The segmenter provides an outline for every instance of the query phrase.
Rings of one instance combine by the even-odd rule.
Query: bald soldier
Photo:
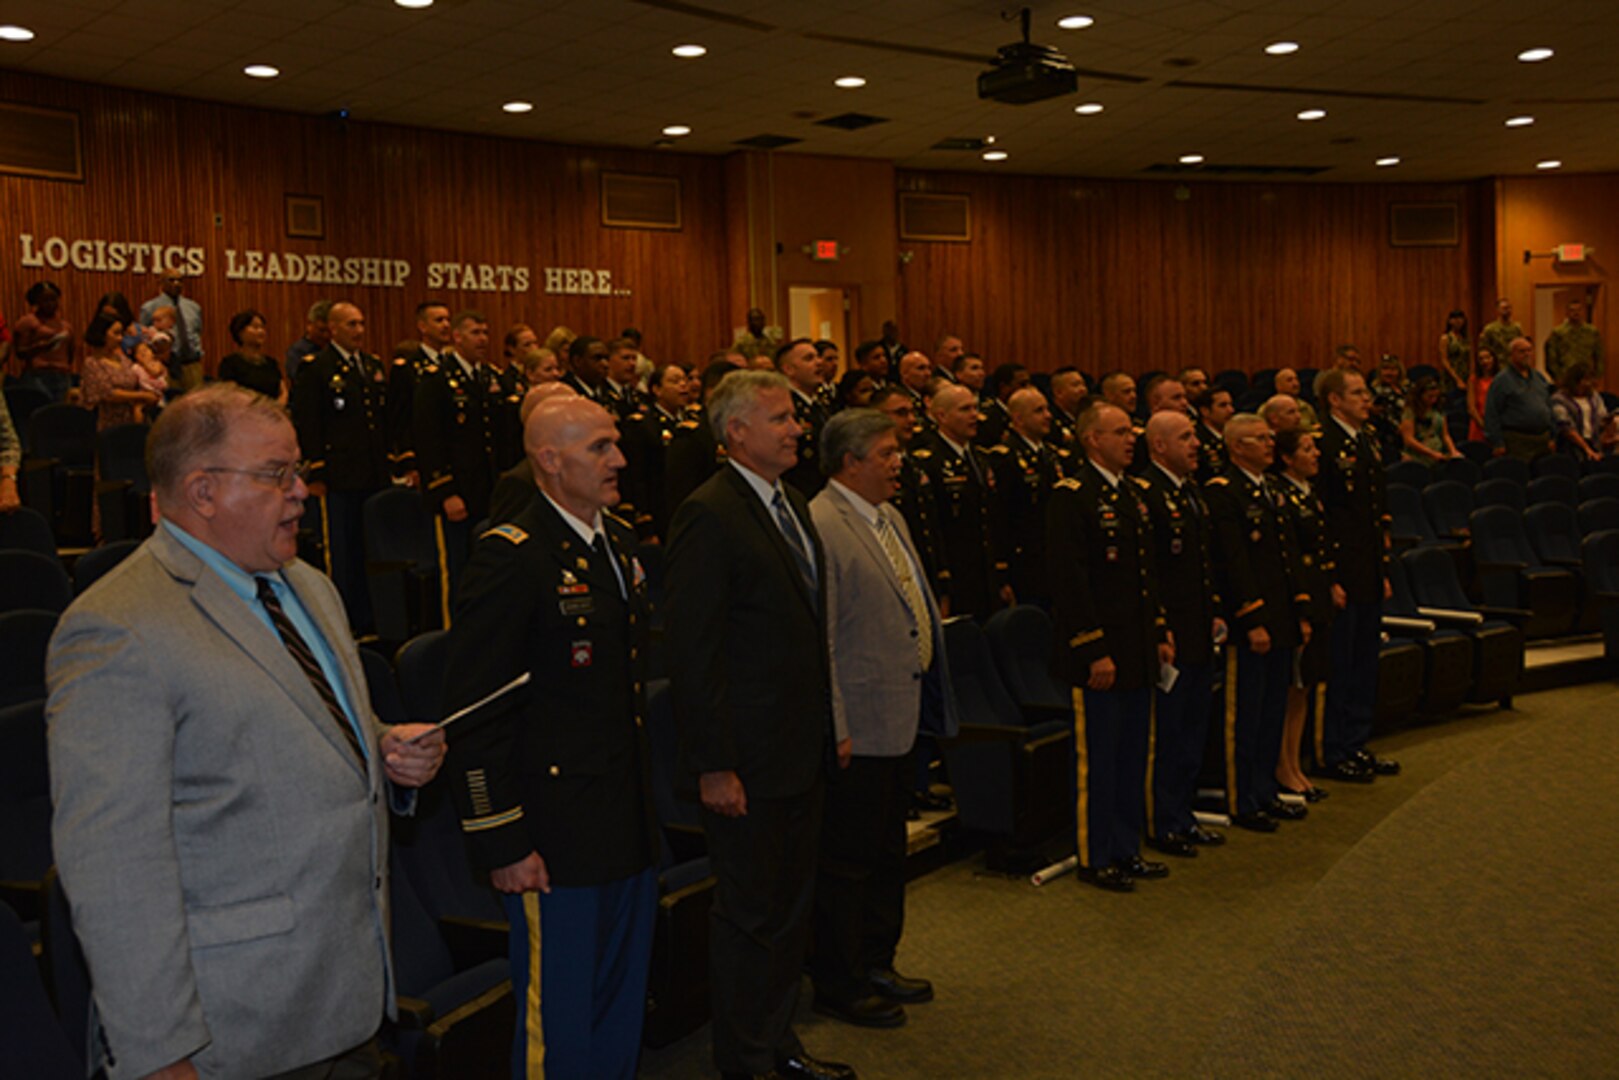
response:
[[[1300,428],[1303,424],[1302,415],[1297,401],[1290,395],[1283,393],[1277,393],[1260,405],[1259,414],[1273,432]]]
[[[633,1077],[638,1057],[657,894],[655,867],[660,841],[650,790],[650,755],[644,728],[648,603],[633,528],[607,511],[619,501],[618,474],[624,463],[616,423],[602,406],[575,396],[544,401],[527,419],[523,436],[538,495],[511,519],[480,536],[461,583],[448,643],[446,712],[500,695],[458,723],[457,751],[448,768],[470,854],[503,895],[510,923],[513,993],[519,1012],[513,1051],[513,1076]],[[529,685],[501,693],[524,675]]]
[[[1005,452],[991,456],[1000,519],[1004,527],[1010,582],[1019,602],[1049,608],[1050,596],[1046,580],[1045,553],[1045,515],[1050,492],[1077,462],[1069,450],[1048,441],[1053,426],[1051,411],[1041,391],[1027,386],[1012,393],[1006,403],[1008,426],[1001,442]]]

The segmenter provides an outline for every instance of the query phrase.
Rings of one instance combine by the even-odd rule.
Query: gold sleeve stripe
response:
[[[453,481],[453,475],[446,474],[431,481],[428,485],[429,490]]]
[[[521,806],[501,813],[469,819],[463,819],[461,825],[464,832],[471,832],[482,831],[496,828],[516,822],[524,816]]]
[[[1069,646],[1073,648],[1081,647],[1094,641],[1099,640],[1104,636],[1102,630],[1098,629],[1079,634],[1070,639]]]
[[[1239,608],[1236,613],[1236,617],[1242,617],[1264,606],[1264,599],[1259,599]]]

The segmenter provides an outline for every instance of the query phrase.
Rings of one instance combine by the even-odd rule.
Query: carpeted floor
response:
[[[813,1015],[806,981],[797,1028],[812,1054],[853,1063],[867,1080],[914,1077],[1230,1076],[1619,1075],[1619,1025],[1614,1024],[1616,934],[1605,913],[1619,904],[1613,855],[1616,825],[1606,797],[1619,759],[1618,690],[1602,683],[1520,697],[1515,712],[1480,712],[1379,740],[1378,749],[1401,760],[1405,773],[1368,787],[1341,785],[1304,820],[1269,836],[1231,830],[1231,843],[1194,860],[1175,860],[1169,880],[1140,883],[1134,895],[1108,895],[1065,878],[1044,887],[983,874],[977,859],[953,864],[911,883],[900,969],[935,980],[937,1001],[911,1009],[908,1025],[893,1031],[861,1030]],[[643,1076],[713,1076],[707,1029],[643,1059]]]

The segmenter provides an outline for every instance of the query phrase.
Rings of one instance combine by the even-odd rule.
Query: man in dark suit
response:
[[[780,479],[796,462],[798,434],[789,383],[776,372],[748,371],[726,375],[708,401],[709,421],[729,460],[677,508],[671,527],[666,569],[668,624],[680,630],[669,639],[669,660],[682,770],[696,785],[717,886],[712,925],[713,1040],[716,1064],[725,1076],[852,1077],[852,1068],[809,1058],[791,1026],[806,949],[826,771],[837,749],[847,761],[850,746],[835,748],[825,616],[823,552],[805,498]]]
[[[371,630],[371,611],[365,569],[363,510],[366,499],[389,485],[391,470],[387,421],[387,370],[379,359],[362,351],[365,327],[363,312],[350,301],[333,303],[328,319],[333,341],[298,366],[290,398],[295,428],[307,462],[309,491],[320,503],[327,570],[344,599],[352,628],[361,635]]]
[[[624,464],[613,419],[603,407],[571,395],[537,406],[525,423],[525,439],[538,493],[511,521],[492,528],[481,537],[463,578],[448,644],[446,713],[477,703],[526,673],[531,690],[510,693],[461,721],[450,776],[472,858],[504,895],[512,932],[513,995],[518,1005],[512,1075],[534,1075],[528,1066],[539,1057],[549,1075],[633,1078],[638,1058],[657,892],[656,871],[660,841],[650,788],[650,753],[644,727],[649,612],[633,529],[606,510],[617,502],[617,473]]]
[[[1387,570],[1389,518],[1385,474],[1373,439],[1364,428],[1372,401],[1363,376],[1337,367],[1322,374],[1317,381],[1317,398],[1331,414],[1322,422],[1319,484],[1330,527],[1339,544],[1334,583],[1344,591],[1346,602],[1335,616],[1330,639],[1333,677],[1327,683],[1324,723],[1317,727],[1323,737],[1317,750],[1316,775],[1365,784],[1379,775],[1398,774],[1399,764],[1376,756],[1367,748],[1376,700],[1382,601],[1391,594]]]
[[[1141,477],[1152,524],[1153,548],[1161,600],[1175,647],[1178,676],[1169,690],[1156,689],[1149,768],[1152,798],[1147,803],[1147,845],[1177,856],[1195,856],[1197,846],[1224,843],[1224,835],[1201,829],[1193,814],[1193,800],[1204,748],[1213,684],[1215,646],[1227,633],[1212,573],[1210,512],[1193,478],[1198,462],[1199,444],[1192,422],[1186,414],[1165,410],[1150,417],[1145,431],[1151,463]]]
[[[1049,503],[1047,548],[1056,644],[1054,671],[1073,687],[1078,768],[1077,845],[1079,880],[1115,892],[1133,892],[1135,880],[1166,877],[1167,866],[1140,858],[1152,689],[1163,665],[1174,662],[1174,650],[1159,602],[1151,545],[1151,526],[1138,482],[1124,474],[1136,440],[1129,416],[1115,406],[1098,404],[1080,415],[1077,434],[1087,458],[1074,477],[1059,481]]]

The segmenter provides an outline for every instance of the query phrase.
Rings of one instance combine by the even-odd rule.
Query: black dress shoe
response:
[[[1398,775],[1402,769],[1399,763],[1391,759],[1382,759],[1364,748],[1355,752],[1354,760],[1377,775],[1389,776]]]
[[[1280,790],[1284,794],[1301,798],[1308,803],[1315,803],[1328,796],[1328,792],[1324,789],[1310,785],[1301,791],[1283,786]]]
[[[837,999],[816,993],[813,1002],[814,1011],[856,1026],[875,1028],[891,1028],[900,1026],[905,1023],[906,1017],[902,1007],[889,999],[874,993],[851,999]]]
[[[1355,759],[1347,759],[1331,765],[1319,766],[1312,771],[1312,775],[1320,778],[1355,783],[1372,783],[1376,779],[1372,770],[1363,766]]]
[[[1186,835],[1193,843],[1202,846],[1216,846],[1226,844],[1226,838],[1224,834],[1205,829],[1195,823],[1188,831]]]
[[[790,1080],[856,1080],[857,1074],[851,1066],[843,1063],[821,1061],[801,1052],[796,1056],[779,1060],[776,1064],[775,1075]]]
[[[1277,821],[1262,811],[1252,813],[1233,815],[1231,819],[1233,825],[1252,831],[1270,833],[1275,832],[1278,827]]]
[[[1076,871],[1078,880],[1109,891],[1122,892],[1130,892],[1134,890],[1134,883],[1130,875],[1118,866],[1109,866],[1101,868],[1078,867]]]
[[[1181,834],[1172,833],[1160,838],[1148,838],[1144,841],[1146,845],[1154,850],[1164,854],[1180,857],[1197,857],[1197,845],[1188,837]]]
[[[934,991],[931,982],[925,979],[904,977],[891,968],[873,970],[868,973],[868,982],[877,995],[890,1001],[903,1004],[917,1004],[934,1000]]]
[[[1163,863],[1145,860],[1138,855],[1117,864],[1119,868],[1129,875],[1133,879],[1160,879],[1169,876],[1169,867]]]
[[[1275,819],[1295,821],[1302,820],[1308,816],[1308,810],[1305,806],[1288,803],[1277,799],[1264,809],[1264,813]]]

